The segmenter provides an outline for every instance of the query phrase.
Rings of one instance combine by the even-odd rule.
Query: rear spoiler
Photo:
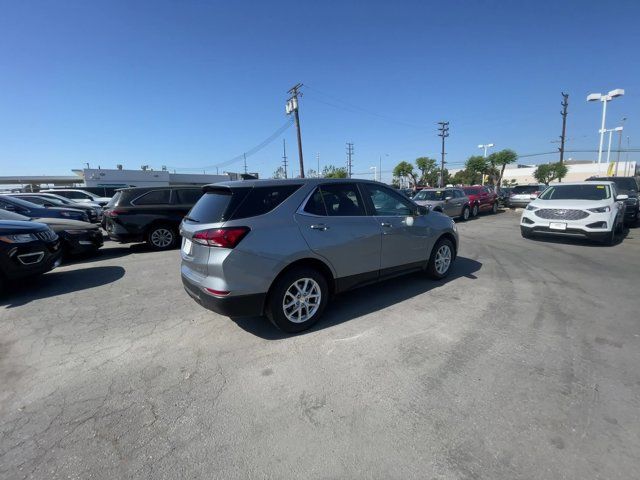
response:
[[[231,195],[232,193],[232,188],[226,185],[213,184],[209,184],[211,185],[206,185],[202,187],[202,191],[205,193],[217,193],[223,195]]]

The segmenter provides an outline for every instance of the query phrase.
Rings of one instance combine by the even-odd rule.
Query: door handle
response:
[[[317,230],[324,231],[328,230],[329,227],[324,224],[314,224],[309,227],[312,229]]]
[[[388,228],[392,227],[392,224],[387,222],[382,222],[381,225],[383,227]]]

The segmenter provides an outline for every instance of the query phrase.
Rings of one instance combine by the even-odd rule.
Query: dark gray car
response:
[[[469,198],[462,189],[454,188],[446,188],[442,189],[422,189],[411,199],[419,205],[427,206],[431,210],[442,212],[451,217],[458,217],[466,221],[470,215]]]
[[[432,278],[442,279],[449,273],[458,249],[458,236],[454,222],[442,213],[427,211],[385,184],[361,180],[297,179],[226,182],[204,187],[205,193],[184,219],[180,231],[183,238],[181,275],[186,291],[200,304],[219,313],[232,317],[266,314],[278,328],[290,332],[305,330],[316,322],[333,294],[412,271],[425,270]]]

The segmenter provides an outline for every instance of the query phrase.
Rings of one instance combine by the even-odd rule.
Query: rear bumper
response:
[[[200,305],[221,315],[232,317],[259,316],[263,314],[263,309],[266,297],[266,293],[225,297],[218,297],[205,293],[200,286],[182,274],[182,281],[186,292]]]
[[[529,199],[511,199],[511,198],[506,201],[506,205],[509,207],[514,208],[518,208],[525,207],[533,200]]]

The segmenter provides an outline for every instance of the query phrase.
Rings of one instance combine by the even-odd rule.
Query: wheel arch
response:
[[[336,292],[336,281],[332,270],[326,263],[319,259],[311,257],[305,257],[294,261],[282,268],[272,281],[267,292],[262,309],[263,313],[265,311],[271,294],[276,283],[283,275],[296,268],[305,267],[314,269],[320,272],[326,279],[329,290],[329,298]]]

